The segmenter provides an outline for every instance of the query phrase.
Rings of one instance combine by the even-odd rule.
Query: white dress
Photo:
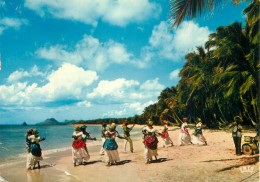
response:
[[[187,128],[187,123],[183,123],[181,127],[181,131],[179,135],[179,145],[187,145],[191,144],[191,138]]]
[[[26,165],[27,169],[30,169],[35,166],[38,162],[43,160],[43,158],[41,155],[40,157],[33,155],[31,152],[27,154],[27,163]],[[37,143],[37,145],[40,141],[40,137],[38,135],[37,137],[34,135],[32,135],[27,138],[29,139],[31,143]]]
[[[144,144],[145,149],[144,147],[144,152],[145,160],[147,161],[151,161],[153,156],[157,157],[158,156],[157,149],[152,150],[152,149],[149,148],[145,145]],[[157,135],[158,133],[158,131],[157,130],[153,128],[151,129],[147,126],[143,128],[143,131],[146,131],[147,134],[149,132],[153,135]],[[145,143],[145,138],[144,141]]]
[[[106,132],[105,130],[105,139],[106,137],[103,147],[105,151],[105,156],[107,164],[108,163],[114,163],[120,161],[119,154],[117,148],[118,150],[118,146],[115,140],[115,138],[119,136],[118,132],[115,130],[116,131],[111,131],[107,130]]]
[[[173,143],[169,135],[168,136],[167,138],[162,138],[162,147],[165,147],[170,144],[173,145]],[[168,126],[166,125],[164,125],[164,127],[163,131],[167,131],[168,133]]]
[[[204,145],[206,144],[206,140],[201,131],[201,134],[196,134],[196,136],[194,135],[193,134],[192,141],[193,144]],[[198,129],[202,130],[199,128],[198,128]]]
[[[72,147],[72,151],[73,161],[75,164],[76,162],[80,163],[84,161],[85,162],[89,160],[90,158],[90,156],[86,148],[87,147],[76,148]],[[80,132],[74,131],[73,136],[79,137],[78,138],[78,140],[82,140],[86,138],[86,135],[83,134],[83,132]]]

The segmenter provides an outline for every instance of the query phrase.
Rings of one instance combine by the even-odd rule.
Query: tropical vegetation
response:
[[[119,119],[115,120],[120,124],[126,119],[133,123],[143,124],[149,119],[153,120],[155,124],[161,124],[164,118],[172,123],[181,124],[183,117],[187,117],[190,122],[195,122],[199,117],[209,127],[223,127],[233,121],[234,116],[241,116],[245,125],[254,125],[259,122],[259,95],[258,91],[259,85],[259,70],[260,66],[259,61],[259,0],[254,0],[243,11],[246,17],[246,23],[244,27],[240,22],[235,22],[227,26],[219,26],[214,33],[210,34],[208,41],[202,46],[198,46],[194,51],[189,53],[185,56],[186,62],[179,74],[180,80],[177,85],[163,90],[160,94],[156,103],[146,107],[141,115],[135,115],[134,117]],[[197,2],[196,6],[189,5],[190,10],[186,9],[191,17],[197,14],[193,11],[201,12],[202,3],[215,4],[220,1],[185,1],[185,3],[193,3]],[[181,12],[179,10],[174,13],[179,14],[176,19],[175,23],[179,23],[183,20]],[[172,2],[179,3],[184,3],[184,1],[173,0]],[[110,118],[107,122],[114,120]]]

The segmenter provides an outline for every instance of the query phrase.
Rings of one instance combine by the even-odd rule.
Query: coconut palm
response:
[[[175,25],[179,26],[181,22],[182,22],[186,19],[189,20],[196,17],[201,16],[201,14],[206,12],[208,10],[209,13],[213,13],[215,8],[224,3],[224,1],[222,0],[170,0],[170,20],[171,18],[174,22],[171,28],[169,29],[172,29]],[[231,1],[235,4],[237,4],[243,1],[248,1],[246,0],[233,0]]]

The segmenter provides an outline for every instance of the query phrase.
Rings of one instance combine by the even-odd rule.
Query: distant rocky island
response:
[[[74,120],[65,120],[64,122],[60,122],[58,121],[54,118],[48,118],[50,119],[46,119],[45,121],[35,124],[38,125],[67,125],[72,124],[77,122]]]
[[[27,126],[27,123],[25,122],[23,122],[22,126]]]

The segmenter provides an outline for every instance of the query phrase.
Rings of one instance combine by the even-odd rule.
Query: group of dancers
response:
[[[101,130],[101,134],[102,146],[100,150],[100,155],[105,155],[105,160],[108,166],[115,165],[120,161],[118,150],[118,145],[115,138],[124,139],[123,152],[126,152],[127,144],[129,143],[131,152],[134,153],[133,142],[130,135],[130,131],[134,128],[135,124],[128,128],[129,122],[125,121],[122,126],[123,127],[124,135],[120,135],[116,129],[116,123],[111,123],[107,129],[107,124],[102,124]],[[145,160],[147,164],[151,163],[154,157],[157,161],[158,136],[162,137],[162,147],[173,146],[173,143],[169,135],[168,130],[168,126],[169,122],[165,120],[163,121],[164,125],[162,131],[160,132],[153,127],[153,121],[149,120],[146,126],[142,128]],[[72,135],[73,141],[72,146],[72,150],[73,162],[74,166],[85,164],[87,164],[87,162],[90,158],[86,143],[87,140],[96,140],[96,138],[92,138],[86,130],[87,126],[83,125],[84,126],[76,126],[74,131]],[[40,146],[38,142],[45,140],[45,138],[41,138],[37,135],[40,133],[36,130],[30,129],[26,134],[26,138],[28,154],[27,161],[27,169],[36,169],[35,165],[38,164],[38,168],[40,168],[40,164],[39,161],[43,160]],[[183,118],[183,124],[182,124],[179,136],[179,145],[199,144],[203,145],[207,145],[206,140],[202,133],[202,128],[201,130],[202,123],[200,119],[197,120],[196,128],[192,140],[188,130],[187,118]]]

